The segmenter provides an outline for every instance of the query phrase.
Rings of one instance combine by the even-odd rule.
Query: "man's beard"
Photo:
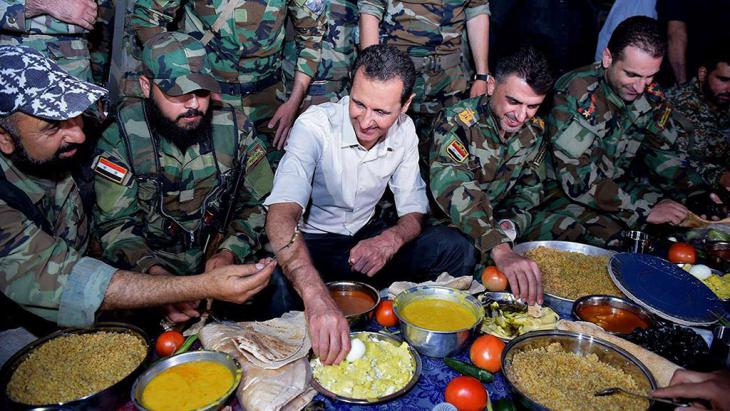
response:
[[[15,144],[15,150],[8,156],[16,168],[25,174],[39,178],[57,181],[64,179],[78,164],[78,154],[68,158],[60,158],[60,154],[76,149],[81,150],[81,144],[71,144],[63,146],[58,150],[52,159],[43,161],[38,160],[31,158],[24,147],[21,143],[19,137],[10,132],[10,134]]]
[[[174,121],[167,118],[159,109],[155,101],[151,99],[146,102],[145,107],[146,113],[152,130],[164,138],[176,145],[182,153],[185,153],[189,147],[200,143],[208,138],[211,129],[212,115],[212,110],[209,109],[204,113],[195,109],[191,109],[177,117]],[[196,115],[201,116],[200,122],[195,128],[189,129],[182,128],[177,124],[177,120]]]
[[[730,99],[730,93],[726,93],[716,94],[710,89],[709,85],[709,81],[706,77],[705,80],[702,84],[702,90],[705,97],[709,100],[711,104],[720,108],[723,109],[730,105],[730,100],[722,100],[718,97],[723,96]]]

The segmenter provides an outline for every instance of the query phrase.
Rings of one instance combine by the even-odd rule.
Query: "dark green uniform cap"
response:
[[[221,92],[218,83],[213,77],[205,48],[198,40],[186,34],[177,32],[163,32],[150,39],[145,43],[142,55],[142,61],[145,75],[153,81],[165,93],[172,96],[178,96],[202,89],[214,92]]]

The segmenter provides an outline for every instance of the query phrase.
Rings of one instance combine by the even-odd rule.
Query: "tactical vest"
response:
[[[164,207],[170,193],[178,193],[181,199],[184,187],[181,181],[173,182],[166,178],[161,169],[159,146],[159,138],[149,128],[143,101],[136,101],[119,108],[117,122],[122,140],[125,146],[127,156],[126,160],[137,183],[137,200],[147,216],[143,234],[150,246],[157,250],[177,254],[193,248],[202,248],[209,232],[221,218],[225,210],[221,210],[220,200],[224,192],[233,184],[232,180],[237,174],[233,171],[245,163],[245,159],[240,162],[239,135],[236,116],[233,108],[217,108],[213,110],[212,130],[207,139],[199,143],[201,156],[212,156],[215,167],[214,175],[206,176],[201,180],[196,179],[193,192],[189,194],[191,200],[199,195],[198,184],[202,183],[203,189],[208,188],[200,205],[192,214],[174,216]],[[222,159],[231,159],[229,164],[221,163]],[[222,173],[222,165],[227,169]]]

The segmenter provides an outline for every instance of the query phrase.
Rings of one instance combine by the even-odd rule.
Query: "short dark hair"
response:
[[[497,63],[494,76],[496,81],[500,83],[506,80],[509,75],[515,75],[522,79],[532,88],[534,92],[540,95],[544,95],[548,93],[552,87],[553,81],[549,64],[544,54],[531,46],[521,46],[517,51],[500,58]]]
[[[715,43],[709,48],[704,56],[701,61],[701,66],[706,68],[710,72],[717,68],[718,64],[723,63],[730,65],[730,47],[726,44],[719,43]]]
[[[607,46],[608,49],[613,55],[616,60],[622,59],[625,48],[631,46],[636,47],[653,57],[663,57],[667,49],[667,40],[657,20],[646,16],[634,16],[626,19],[618,25],[612,34]]]
[[[353,81],[355,73],[362,67],[363,73],[367,78],[383,81],[388,81],[395,78],[399,78],[403,84],[403,89],[401,97],[401,104],[405,104],[412,94],[416,73],[414,65],[410,58],[406,54],[391,46],[383,45],[374,45],[366,48],[358,55],[353,65],[352,72]]]
[[[0,117],[0,127],[13,137],[18,137],[19,133],[16,124],[16,120],[14,119],[15,111],[5,116]]]

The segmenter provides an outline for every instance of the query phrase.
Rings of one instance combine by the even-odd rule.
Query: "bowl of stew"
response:
[[[326,283],[330,295],[345,316],[351,329],[357,329],[366,326],[368,322],[372,317],[374,310],[380,302],[380,297],[378,291],[370,285],[364,283],[353,281],[337,281]]]
[[[625,335],[629,334],[637,328],[644,329],[650,328],[654,326],[653,316],[648,311],[636,304],[626,299],[618,297],[605,295],[590,295],[579,298],[575,301],[572,307],[572,314],[580,320],[590,322],[599,325],[607,332],[619,335]]]

